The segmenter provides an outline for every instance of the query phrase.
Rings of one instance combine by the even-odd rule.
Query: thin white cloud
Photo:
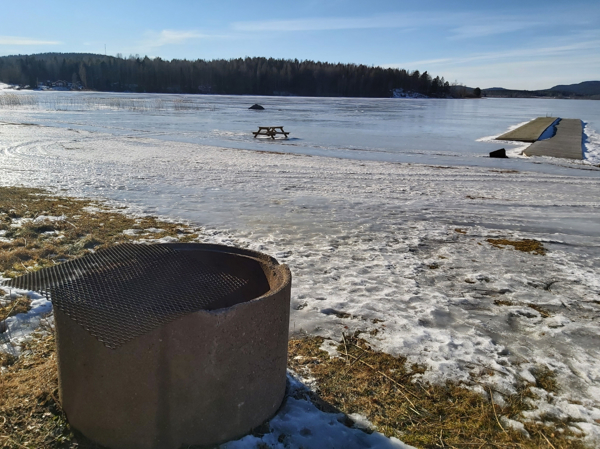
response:
[[[0,36],[0,45],[17,45],[21,46],[36,45],[58,45],[62,43],[58,41],[41,40],[37,39],[20,37],[10,36]]]
[[[383,64],[379,66],[386,68],[399,68],[399,69],[412,67],[416,66],[431,65],[440,65],[452,63],[456,59],[450,58],[436,58],[438,59],[433,59],[413,61],[408,62],[404,63],[393,63]]]
[[[557,65],[554,59],[541,59],[533,61],[521,61],[483,64],[470,67],[465,71],[458,67],[449,68],[442,73],[448,80],[459,80],[463,84],[474,87],[478,86],[482,88],[497,87],[534,90],[549,88],[559,84],[572,84],[590,80],[597,80],[600,67],[600,58],[590,61],[583,55],[574,55],[567,58]]]
[[[439,19],[420,15],[410,14],[391,14],[389,15],[381,15],[369,17],[338,17],[324,18],[322,17],[287,20],[278,20],[235,22],[231,24],[232,29],[236,31],[251,32],[265,32],[320,31],[354,29],[391,28],[408,28],[427,23],[437,22]]]
[[[522,30],[528,29],[541,23],[518,21],[511,22],[509,21],[502,20],[496,23],[490,23],[478,25],[465,25],[450,30],[451,35],[448,39],[452,40],[471,39],[495,35],[511,33]]]
[[[259,21],[240,21],[231,23],[230,27],[234,32],[257,33],[280,32],[329,31],[361,29],[402,29],[406,31],[434,27],[445,32],[447,40],[467,40],[512,33],[539,27],[548,27],[554,24],[563,25],[568,22],[575,26],[580,23],[581,19],[562,15],[558,17],[545,17],[541,20],[523,20],[522,17],[507,14],[503,15],[468,12],[457,12],[439,11],[435,13],[428,13],[417,12],[381,14],[368,17],[318,17],[283,20],[279,19]]]
[[[600,46],[600,36],[588,33],[583,33],[573,37],[572,42],[556,46],[542,46],[467,55],[463,56],[413,61],[400,64],[388,64],[383,67],[428,70],[449,80],[457,80],[464,84],[474,87],[500,87],[531,90],[548,88],[558,84],[567,84],[596,79],[600,70],[600,54],[596,51]],[[592,39],[582,40],[583,35]]]
[[[383,67],[390,68],[398,68],[417,67],[425,65],[440,66],[463,66],[479,62],[488,61],[492,62],[524,60],[535,60],[544,57],[556,57],[571,56],[575,53],[583,52],[585,57],[592,58],[593,53],[600,47],[600,38],[587,41],[579,42],[559,46],[543,47],[534,47],[486,53],[479,53],[466,56],[413,61],[402,63],[385,64]]]
[[[167,45],[174,45],[183,44],[188,41],[193,40],[214,37],[195,30],[163,30],[159,33],[153,32],[147,32],[147,38],[144,43],[147,47],[159,47]]]

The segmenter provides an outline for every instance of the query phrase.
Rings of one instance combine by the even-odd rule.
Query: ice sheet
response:
[[[81,131],[109,132],[115,135],[134,137],[145,136],[167,141],[178,141],[223,147],[395,162],[426,163],[434,160],[441,164],[502,167],[567,174],[564,162],[555,168],[552,161],[536,165],[537,158],[498,161],[488,157],[488,153],[503,145],[515,157],[522,149],[522,145],[483,139],[482,136],[499,135],[517,124],[545,115],[580,118],[588,123],[590,131],[600,129],[600,111],[593,100],[496,99],[459,100],[271,97],[60,92],[10,91],[11,98],[4,107],[0,98],[0,109],[4,120],[39,125],[59,126]],[[262,126],[282,125],[291,133],[289,139],[254,138],[251,132]],[[266,106],[264,111],[247,110],[254,102]],[[589,151],[600,148],[594,142],[586,143]]]

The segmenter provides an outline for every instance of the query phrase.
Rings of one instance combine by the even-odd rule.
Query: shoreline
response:
[[[265,112],[247,111],[245,103],[254,97],[224,96],[210,96],[200,99],[168,94],[161,98],[141,94],[105,95],[101,94],[74,96],[57,92],[50,94],[31,94],[31,105],[10,106],[0,109],[5,115],[4,130],[12,134],[14,126],[21,124],[56,127],[81,135],[61,136],[59,140],[85,141],[95,134],[102,138],[107,134],[153,139],[168,147],[175,142],[244,150],[278,152],[355,160],[394,163],[429,164],[510,169],[564,175],[600,177],[600,136],[591,128],[590,120],[595,123],[595,113],[586,118],[583,146],[585,150],[583,161],[575,162],[545,157],[511,157],[501,160],[488,157],[489,153],[501,146],[507,147],[510,157],[520,148],[513,142],[495,140],[504,130],[512,128],[511,122],[492,120],[488,125],[493,137],[481,137],[482,129],[470,127],[457,134],[451,125],[462,126],[462,122],[471,115],[471,106],[456,106],[460,113],[451,114],[446,125],[440,128],[423,119],[418,123],[424,129],[421,134],[397,125],[411,118],[405,113],[406,106],[395,104],[394,100],[352,99],[339,100],[333,99],[310,99],[273,97]],[[265,142],[254,138],[251,133],[262,120],[284,122],[291,132],[290,139]],[[418,105],[411,103],[409,109],[419,107],[427,116],[436,111],[435,100]],[[369,118],[369,109],[373,108],[385,111],[391,117],[383,121]],[[342,115],[331,124],[330,107]],[[307,120],[305,108],[314,109],[314,114]],[[145,130],[147,120],[159,127]],[[538,107],[530,106],[532,113],[539,114]],[[484,107],[489,112],[498,108]],[[515,122],[521,122],[524,117],[517,117]],[[544,108],[556,106],[547,103]]]
[[[549,414],[571,421],[600,442],[600,405],[597,401],[598,355],[592,350],[600,345],[597,329],[600,307],[595,301],[600,285],[595,276],[600,258],[600,179],[596,176],[561,176],[517,170],[502,166],[492,168],[448,166],[431,157],[427,165],[358,160],[235,149],[174,140],[173,134],[159,133],[143,123],[167,126],[187,117],[113,112],[105,115],[119,121],[119,127],[107,121],[103,132],[60,121],[70,115],[48,115],[44,126],[1,125],[0,154],[2,183],[53,188],[56,194],[106,199],[109,203],[130,206],[123,211],[163,217],[178,217],[202,229],[202,242],[236,245],[267,253],[291,267],[294,276],[290,333],[323,338],[322,348],[335,355],[339,341],[358,332],[376,353],[406,358],[408,366],[421,365],[420,383],[471,382],[473,372],[495,391],[495,404],[513,397],[523,378],[534,384],[544,366],[553,373],[560,391],[540,391],[527,418],[542,420]],[[518,251],[516,246],[533,240],[544,247],[546,255]],[[19,112],[2,116],[16,120],[25,116]],[[125,118],[134,120],[135,126],[120,127]]]
[[[518,94],[526,91],[514,91],[506,89],[511,92],[516,92],[517,96],[512,94],[500,95],[490,94],[489,90],[483,89],[480,97],[472,95],[452,97],[451,95],[447,96],[431,97],[416,92],[412,92],[397,96],[375,97],[345,96],[334,97],[326,96],[306,96],[290,94],[288,95],[282,95],[274,94],[270,95],[244,94],[232,94],[169,92],[155,92],[117,91],[99,90],[87,88],[78,89],[60,88],[47,88],[43,89],[37,88],[21,88],[15,85],[4,84],[0,83],[0,90],[8,91],[29,92],[68,92],[122,94],[141,94],[164,95],[181,95],[202,96],[215,95],[265,98],[327,98],[350,99],[407,99],[412,100],[416,99],[459,100],[509,99],[509,100],[532,99],[559,100],[600,100],[600,95],[596,94],[590,95],[581,95],[565,96],[558,94],[551,96],[528,94],[518,95]]]
[[[7,224],[5,211],[1,216],[4,229],[11,232],[3,234],[5,239],[8,233],[13,242],[3,242],[2,252],[6,254],[8,243],[16,245],[22,256],[22,249],[41,250],[61,252],[61,249],[48,248],[48,245],[59,245],[64,248],[71,248],[76,252],[72,254],[67,253],[69,258],[103,245],[103,238],[95,234],[99,232],[114,242],[121,241],[143,241],[147,243],[163,241],[175,238],[179,241],[187,241],[202,240],[204,237],[200,228],[189,228],[181,224],[160,222],[150,217],[128,217],[121,211],[117,211],[100,203],[96,200],[90,200],[58,196],[35,190],[19,188],[0,188],[2,194],[0,202],[0,209],[3,210],[8,207],[6,202],[12,192],[15,203],[11,205],[12,215],[9,219],[14,223],[19,223],[19,227],[13,227]],[[311,375],[300,361],[305,357],[318,355],[321,359],[324,367],[331,366],[318,374],[321,382],[328,382],[328,378],[340,371],[336,357],[344,357],[334,348],[337,343],[335,338],[320,339],[317,344],[309,340],[297,340],[292,337],[290,341],[292,358],[295,375],[300,379],[305,378],[302,382],[309,383],[306,377]],[[501,425],[493,430],[497,418],[491,408],[487,408],[487,419],[489,420],[485,432],[494,432],[495,438],[501,439],[510,434],[510,438],[515,438],[519,441],[543,441],[535,432],[543,432],[546,437],[556,442],[544,428],[533,428],[531,423],[525,422],[526,427],[522,428],[518,421],[504,419],[505,430],[509,429],[509,434],[500,430]],[[304,387],[296,386],[292,395],[288,397],[289,408],[283,408],[281,419],[286,420],[285,413],[293,413],[295,406],[305,407],[295,401],[306,401],[314,407],[316,405],[322,409],[321,400]],[[416,383],[413,377],[404,378],[405,388],[416,388],[412,394],[423,396],[422,400],[426,399],[427,394],[418,386],[418,382],[424,382],[424,385],[428,385],[427,377],[421,374],[432,368],[423,367],[424,371],[416,371],[415,374],[420,373],[417,379],[421,379]],[[43,266],[49,262],[42,258],[33,257],[14,264],[15,268],[20,271],[27,271],[27,266]],[[468,398],[477,397],[485,400],[485,392],[475,388],[473,393],[466,393],[470,390],[462,390],[458,382],[454,387],[454,399],[465,393]],[[423,433],[412,431],[413,435],[410,440],[415,443],[428,441],[431,424],[425,419]],[[484,366],[483,370],[472,364],[469,371],[477,376],[483,376],[479,382],[486,382],[485,377],[491,376],[486,369],[497,369],[496,365]],[[46,349],[37,363],[43,363],[46,367],[50,366],[46,360],[54,354],[43,336],[41,341]],[[46,301],[42,298],[34,296],[32,313],[41,315],[47,313],[47,307],[34,301]],[[369,352],[368,364],[378,364],[381,357],[390,358],[385,353]],[[327,413],[320,412],[316,408],[306,415],[304,419],[314,420],[317,415],[322,419],[329,419]],[[506,247],[518,243],[510,240],[500,240],[493,243],[500,251],[507,251]],[[536,384],[538,389],[541,385],[553,394],[558,391],[555,386],[556,379],[545,385],[539,379]],[[385,327],[375,323],[371,329],[378,332],[371,332],[371,340],[379,332],[386,332]],[[379,407],[368,412],[371,422],[378,422]],[[445,437],[447,442],[451,444],[460,444],[459,440],[454,440],[453,432],[447,432]],[[462,239],[469,231],[457,228],[452,232]],[[502,395],[494,398],[496,402],[506,401],[507,391],[501,389]],[[534,436],[533,440],[523,440],[523,431],[528,428],[530,435]],[[362,347],[361,351],[371,351],[371,347],[353,339]],[[491,403],[484,401],[477,404],[476,409],[479,413],[480,406],[489,407]],[[430,264],[428,271],[433,273],[441,267]],[[31,377],[32,370],[20,371],[20,375]],[[567,426],[561,438],[567,435],[575,436]],[[401,436],[403,433],[394,433],[388,429],[385,433],[389,436]],[[45,318],[47,329],[51,329],[52,325],[51,319]],[[250,435],[244,439],[254,442],[258,436]],[[418,407],[430,408],[435,406],[424,402]],[[319,347],[326,349],[326,353],[313,352]],[[33,215],[38,214],[35,219],[27,222],[28,215]],[[335,318],[343,322],[349,322],[348,317]],[[397,407],[397,399],[386,407]],[[406,359],[399,356],[399,360],[402,365],[406,364]],[[1,375],[8,373],[18,373],[15,371],[7,371],[3,368]],[[269,433],[259,436],[266,441],[269,437]],[[544,376],[550,375],[549,379],[555,379],[555,375],[547,372]],[[279,414],[273,419],[275,430]],[[20,239],[26,234],[29,240],[24,242]],[[369,371],[369,376],[380,376],[375,372]],[[498,411],[501,415],[506,412],[502,406]],[[354,432],[358,432],[354,438],[358,438],[361,432],[358,428]],[[15,322],[15,318],[10,318],[10,327]],[[474,420],[482,420],[478,415],[473,415]],[[465,428],[459,427],[455,430],[464,432]],[[500,388],[498,384],[493,384],[496,391]],[[549,313],[542,308],[537,308],[543,313]],[[477,431],[479,436],[483,431],[480,427]],[[414,415],[413,420],[419,420],[418,415]],[[85,444],[85,440],[77,439],[75,440]],[[298,423],[299,428],[308,424]],[[102,229],[110,223],[110,229]],[[430,394],[434,394],[435,389],[430,389]],[[569,440],[572,445],[578,440]],[[444,263],[439,258],[437,264]],[[373,438],[379,438],[378,434],[374,434]],[[26,337],[21,344],[28,342]],[[336,356],[332,359],[328,359],[330,355]],[[42,211],[49,214],[39,215]],[[60,260],[60,254],[54,257]],[[105,226],[97,226],[103,222]],[[293,439],[295,435],[287,435]],[[396,447],[400,447],[400,443],[396,443]],[[34,348],[37,343],[34,338]],[[49,227],[55,228],[50,232]],[[23,242],[26,246],[20,246]],[[352,418],[349,422],[355,422]],[[390,443],[398,440],[390,440]],[[30,197],[29,201],[24,198]],[[477,280],[471,281],[476,284]],[[388,381],[383,379],[384,384]],[[367,382],[372,383],[374,379]],[[162,232],[157,231],[162,228]],[[406,425],[411,425],[409,421]],[[19,264],[23,266],[22,270]],[[61,215],[57,215],[60,211]],[[539,244],[536,248],[540,248]]]

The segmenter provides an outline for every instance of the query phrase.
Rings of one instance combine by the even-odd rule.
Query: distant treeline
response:
[[[253,57],[226,60],[197,61],[152,59],[131,56],[127,58],[90,54],[62,53],[47,53],[38,55],[0,57],[0,82],[24,86],[37,87],[39,83],[61,80],[73,85],[80,84],[86,89],[102,91],[127,91],[161,93],[237,94],[258,95],[340,96],[355,97],[391,97],[395,91],[414,92],[433,97],[446,97],[450,92],[450,85],[441,77],[433,77],[426,72],[348,64],[338,64],[293,60]]]
[[[564,99],[593,99],[597,100],[600,99],[600,94],[593,95],[576,93],[567,91],[543,90],[534,91],[516,90],[502,89],[504,90],[495,89],[490,90],[482,90],[482,94],[484,97],[503,98],[541,98]]]
[[[593,99],[600,100],[600,81],[587,81],[576,84],[566,85],[558,85],[548,89],[531,91],[523,90],[513,90],[498,88],[486,89],[482,91],[484,96],[490,97],[511,98],[558,98],[581,99]]]

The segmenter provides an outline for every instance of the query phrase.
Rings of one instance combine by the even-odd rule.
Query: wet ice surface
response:
[[[535,99],[427,100],[346,98],[268,97],[191,95],[156,95],[148,94],[14,91],[10,93],[20,99],[23,105],[3,109],[0,121],[66,128],[78,131],[108,132],[112,135],[131,138],[148,137],[169,142],[176,141],[223,147],[395,162],[434,162],[446,164],[512,168],[566,174],[587,162],[573,164],[547,158],[543,164],[538,164],[540,159],[520,158],[499,161],[488,157],[489,152],[505,146],[510,156],[516,156],[526,147],[520,143],[496,141],[482,137],[500,135],[516,125],[544,115],[582,119],[587,125],[583,148],[593,164],[600,164],[600,141],[596,132],[600,130],[600,108],[595,100],[578,101]],[[289,139],[253,138],[252,132],[259,126],[281,126],[291,133]],[[262,111],[247,110],[254,103],[261,103],[266,109]]]
[[[1,115],[0,136],[0,183],[11,185],[21,184],[63,189],[70,194],[104,198],[128,205],[131,211],[188,220],[205,228],[202,241],[244,246],[269,253],[290,266],[293,274],[291,333],[307,332],[338,340],[343,332],[361,331],[374,347],[428,366],[425,378],[432,381],[468,379],[468,373],[490,368],[497,374],[488,378],[499,392],[512,393],[517,378],[532,379],[532,370],[542,365],[557,372],[561,392],[543,397],[536,412],[582,421],[579,426],[598,440],[600,412],[600,343],[598,332],[600,309],[600,172],[591,167],[538,161],[539,172],[521,171],[534,165],[529,160],[518,165],[519,171],[499,160],[496,167],[443,166],[434,158],[429,165],[332,158],[302,154],[278,154],[211,146],[111,130],[70,129],[46,119],[45,126],[24,126],[30,113],[10,111]],[[543,242],[549,253],[544,256],[491,246],[487,238],[533,238]]]

